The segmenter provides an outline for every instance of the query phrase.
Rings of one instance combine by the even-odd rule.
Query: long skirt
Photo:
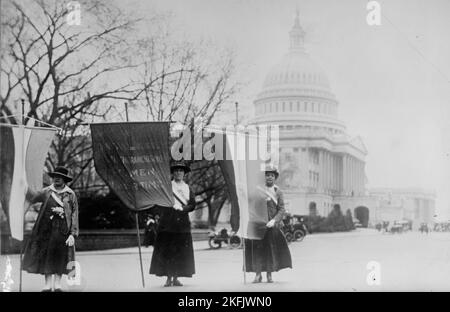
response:
[[[67,274],[71,271],[67,269],[68,262],[74,259],[73,247],[68,247],[65,243],[68,237],[68,230],[66,220],[56,215],[52,215],[50,207],[57,206],[49,199],[47,206],[40,209],[45,209],[35,225],[24,250],[23,269],[29,273],[42,274],[59,274],[57,275]]]
[[[292,268],[292,263],[291,256],[286,239],[282,233],[278,228],[271,228],[266,230],[265,237],[261,240],[253,240],[245,239],[245,272],[275,272],[285,268]]]
[[[195,267],[192,237],[191,233],[187,232],[183,233],[163,232],[159,232],[156,237],[150,268],[150,273],[159,276],[191,277],[195,272]]]

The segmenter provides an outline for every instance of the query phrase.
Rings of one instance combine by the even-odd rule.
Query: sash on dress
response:
[[[173,182],[171,183],[173,183],[173,187],[172,187],[175,200],[177,201],[174,206],[177,207],[180,205],[187,205],[189,196],[190,194],[189,187],[184,182],[180,187]]]
[[[274,187],[270,188],[265,188],[258,186],[258,190],[260,191],[269,198],[274,201],[277,206],[278,204],[278,199],[277,201],[275,189]]]

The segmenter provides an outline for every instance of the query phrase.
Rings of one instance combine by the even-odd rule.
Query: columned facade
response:
[[[367,151],[360,137],[352,137],[347,134],[345,124],[338,117],[339,104],[331,89],[326,73],[313,60],[306,51],[304,45],[304,33],[297,14],[293,27],[289,33],[290,41],[289,51],[282,59],[267,75],[262,88],[254,102],[255,117],[250,124],[261,124],[278,125],[280,129],[280,177],[278,183],[286,193],[287,209],[294,214],[308,215],[311,204],[316,205],[318,214],[327,215],[335,203],[345,207],[345,200],[351,197],[353,201],[365,194],[365,176],[364,167]]]

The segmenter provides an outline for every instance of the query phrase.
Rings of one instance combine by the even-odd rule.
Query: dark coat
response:
[[[65,217],[69,231],[69,233],[75,237],[79,236],[79,230],[78,213],[79,215],[78,203],[76,195],[69,187],[69,192],[64,192],[59,194],[62,199],[64,205]],[[46,187],[34,197],[31,201],[31,203],[37,203],[41,202],[43,203],[41,207],[45,207],[50,196],[52,191],[49,187]],[[42,217],[43,213],[42,209],[40,209],[39,214],[35,223],[39,223]]]
[[[66,246],[66,241],[69,235],[78,236],[78,205],[75,193],[68,188],[65,192],[59,194],[65,212],[63,218],[53,214],[52,208],[59,205],[58,201],[51,196],[52,191],[49,186],[32,198],[30,202],[43,202],[37,219],[30,236],[25,246],[22,268],[29,273],[48,274],[68,274],[67,264],[71,261],[75,261],[75,248]]]
[[[245,272],[275,272],[285,268],[292,268],[292,262],[290,252],[285,238],[280,229],[279,229],[282,225],[282,220],[285,213],[284,200],[282,191],[275,185],[275,194],[277,203],[268,196],[263,193],[258,203],[262,209],[267,209],[268,220],[275,220],[275,224],[273,228],[269,228],[265,227],[263,239],[261,240],[255,240],[245,239]]]
[[[159,213],[160,217],[158,228],[158,232],[183,233],[191,233],[191,224],[188,213],[195,209],[195,194],[190,186],[189,188],[190,196],[187,205],[183,205],[183,211],[179,210],[175,210],[174,208],[162,207],[157,207],[157,213]]]
[[[159,276],[191,277],[195,272],[195,264],[193,246],[191,232],[191,225],[188,214],[195,209],[195,195],[192,189],[189,188],[190,195],[187,205],[182,205],[183,211],[175,209],[171,207],[158,207],[156,211],[160,216],[150,268],[150,273]]]
[[[269,220],[270,220],[274,219],[275,221],[276,226],[280,226],[280,224],[286,211],[285,209],[284,198],[283,192],[275,185],[274,188],[275,188],[276,198],[278,203],[276,204],[273,200],[267,201],[267,207]]]

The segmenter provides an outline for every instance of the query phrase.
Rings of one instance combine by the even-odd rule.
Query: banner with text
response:
[[[173,199],[170,172],[169,122],[128,122],[126,123],[107,123],[91,124],[91,132],[95,166],[97,172],[128,208],[137,211],[148,209],[157,206],[169,207],[173,206]]]

